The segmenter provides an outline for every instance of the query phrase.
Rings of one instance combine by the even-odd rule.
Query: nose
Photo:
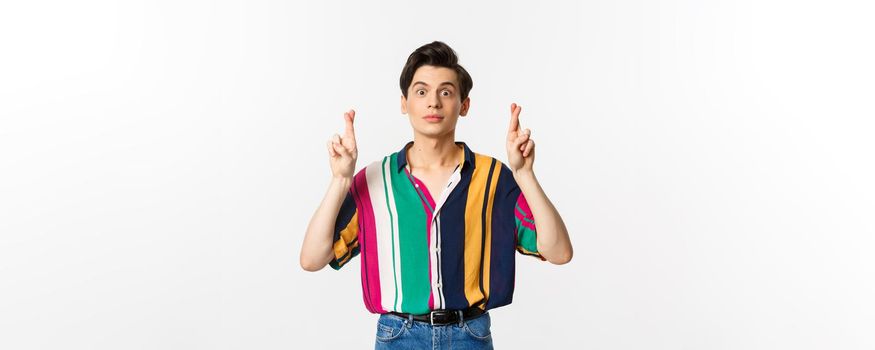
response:
[[[438,92],[435,91],[432,96],[433,97],[429,99],[429,107],[437,109],[441,108],[441,104]]]

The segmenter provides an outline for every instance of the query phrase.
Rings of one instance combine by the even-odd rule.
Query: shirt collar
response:
[[[457,140],[454,144],[463,146],[464,152],[464,157],[465,157],[462,170],[464,170],[467,168],[473,168],[475,165],[475,156],[473,151],[468,147],[466,143]],[[397,160],[397,167],[396,171],[401,171],[407,164],[407,148],[415,141],[410,141],[404,145],[398,153]]]

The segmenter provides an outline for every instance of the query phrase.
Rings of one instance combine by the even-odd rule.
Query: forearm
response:
[[[540,254],[550,262],[556,264],[565,264],[572,258],[573,251],[565,224],[558,212],[544,192],[536,178],[532,170],[521,170],[514,173],[514,178],[525,197],[534,217],[537,233],[537,247]]]
[[[352,183],[352,178],[332,177],[328,190],[326,194],[310,221],[305,235],[301,250],[300,261],[302,268],[308,271],[318,271],[330,262],[334,255],[333,250],[333,238],[335,222],[341,206]]]

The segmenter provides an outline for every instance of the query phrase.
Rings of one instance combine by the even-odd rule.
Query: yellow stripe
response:
[[[486,300],[488,300],[490,294],[490,282],[491,244],[492,234],[491,230],[492,226],[492,215],[494,198],[500,172],[501,163],[496,160],[496,164],[492,176],[488,197],[486,217],[486,234],[483,269],[483,280],[484,290],[486,293]],[[485,310],[486,303],[482,303],[480,308]]]
[[[350,254],[347,254],[345,258],[341,261],[338,262],[338,265],[342,266],[346,264],[353,256],[351,252]],[[357,240],[349,249],[350,252],[360,245],[358,241]]]
[[[469,306],[483,299],[485,295],[481,293],[479,284],[480,278],[480,261],[482,254],[481,250],[483,226],[487,224],[485,250],[486,255],[490,250],[491,240],[491,204],[488,210],[486,223],[481,222],[484,199],[490,204],[495,192],[495,183],[497,183],[497,176],[500,163],[496,162],[496,167],[490,188],[489,198],[484,198],[484,193],[493,157],[475,154],[475,167],[468,190],[465,215],[465,238],[464,251],[465,295]],[[488,255],[484,261],[484,290],[488,292],[488,277],[489,263]]]
[[[546,261],[546,257],[545,259],[539,252],[532,252],[527,250],[521,246],[518,245],[517,248],[520,252],[527,254],[530,254],[535,257],[543,261]]]
[[[340,233],[340,238],[334,244],[333,248],[335,256],[335,259],[338,259],[358,245],[358,241],[351,246],[347,245],[358,235],[358,227],[357,216],[358,212],[357,210],[348,224]]]

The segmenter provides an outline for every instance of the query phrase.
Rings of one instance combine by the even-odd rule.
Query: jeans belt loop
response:
[[[464,322],[463,313],[463,311],[462,310],[458,310],[459,318],[459,327],[462,327]]]

